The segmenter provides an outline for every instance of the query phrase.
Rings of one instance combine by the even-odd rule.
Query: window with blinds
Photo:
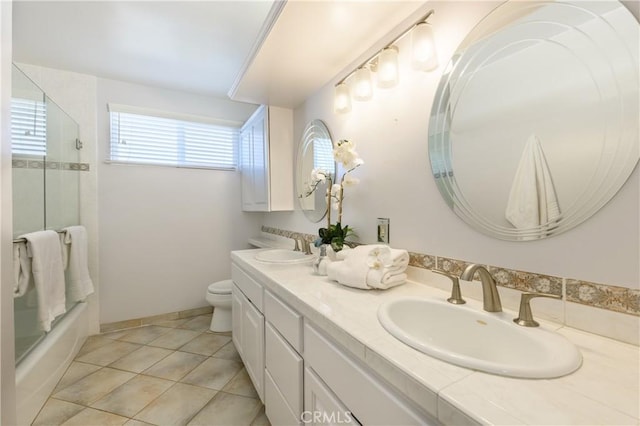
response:
[[[46,104],[42,101],[17,98],[12,98],[11,103],[11,123],[12,155],[29,155],[42,157],[47,155],[46,142]]]
[[[315,138],[313,142],[314,167],[329,171],[333,171],[335,166],[335,161],[333,156],[333,152],[332,143],[330,139]]]
[[[110,105],[110,160],[114,162],[161,165],[181,167],[206,168],[232,170],[236,168],[237,144],[239,129],[235,126],[215,124],[134,113],[115,110]]]

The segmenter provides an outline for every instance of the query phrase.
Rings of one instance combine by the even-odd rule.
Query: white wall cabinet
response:
[[[242,177],[242,211],[281,211],[294,210],[293,168],[293,111],[289,109],[261,105],[242,127],[240,133],[240,147],[239,164]]]

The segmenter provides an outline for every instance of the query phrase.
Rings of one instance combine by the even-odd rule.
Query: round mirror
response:
[[[639,25],[631,13],[619,2],[513,2],[504,3],[489,14],[472,30],[455,52],[439,83],[429,122],[429,153],[433,173],[442,196],[460,218],[483,233],[505,240],[530,240],[552,236],[576,226],[592,215],[611,199],[631,174],[639,158]]]
[[[296,195],[301,209],[307,218],[313,222],[319,222],[326,215],[328,206],[326,198],[327,186],[327,181],[319,182],[313,178],[312,171],[323,171],[335,181],[336,167],[333,155],[333,143],[328,128],[321,120],[311,120],[306,127],[299,145],[297,161],[296,184]]]

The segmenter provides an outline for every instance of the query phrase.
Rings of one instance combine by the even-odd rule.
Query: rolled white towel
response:
[[[379,289],[386,289],[400,285],[406,283],[407,278],[407,274],[403,272],[398,273],[389,271],[388,268],[384,268],[380,269],[373,269],[369,270],[367,277],[367,285],[372,288]]]
[[[346,286],[363,289],[370,289],[366,282],[369,268],[361,262],[364,267],[353,267],[343,262],[332,262],[327,265],[327,274],[328,278],[338,282],[339,283]]]
[[[402,270],[408,266],[409,260],[409,256],[407,250],[398,249],[394,249],[388,246],[379,244],[357,246],[353,249],[346,251],[342,251],[338,253],[338,258],[344,260],[348,258],[364,258],[371,268],[377,264],[386,267],[394,267]]]

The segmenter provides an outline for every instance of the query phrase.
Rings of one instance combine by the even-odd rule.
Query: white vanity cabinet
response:
[[[305,383],[305,392],[313,391],[315,397],[305,394],[305,401],[312,405],[305,408],[305,412],[312,409],[320,401],[325,401],[341,410],[333,415],[349,416],[355,421],[368,425],[388,425],[392,424],[413,425],[438,425],[437,420],[428,416],[390,386],[377,377],[371,369],[351,357],[346,351],[308,322],[305,321],[304,333],[305,367],[317,375],[316,380],[327,387],[323,389],[317,385]]]
[[[264,403],[264,330],[265,324],[262,312],[262,286],[249,276],[234,265],[232,269],[232,279],[234,283],[232,287],[232,339],[260,398]]]
[[[289,109],[263,105],[262,104],[241,128],[240,137],[239,167],[242,175],[242,211],[282,211],[294,209],[293,191],[293,111]]]
[[[344,347],[336,343],[319,327],[274,293],[278,285],[273,282],[260,283],[234,263],[232,267],[233,289],[233,341],[244,362],[248,373],[265,405],[265,413],[273,425],[330,424],[356,424],[387,425],[391,424],[420,425],[439,424],[434,419],[418,408],[395,388],[381,379],[372,369],[353,357]],[[309,309],[302,304],[300,310]]]
[[[303,317],[266,289],[264,299],[266,323],[265,328],[265,398],[266,402],[265,411],[272,424],[285,425],[300,425],[303,408],[303,390],[304,362],[301,354],[303,340],[302,336],[303,324]]]

